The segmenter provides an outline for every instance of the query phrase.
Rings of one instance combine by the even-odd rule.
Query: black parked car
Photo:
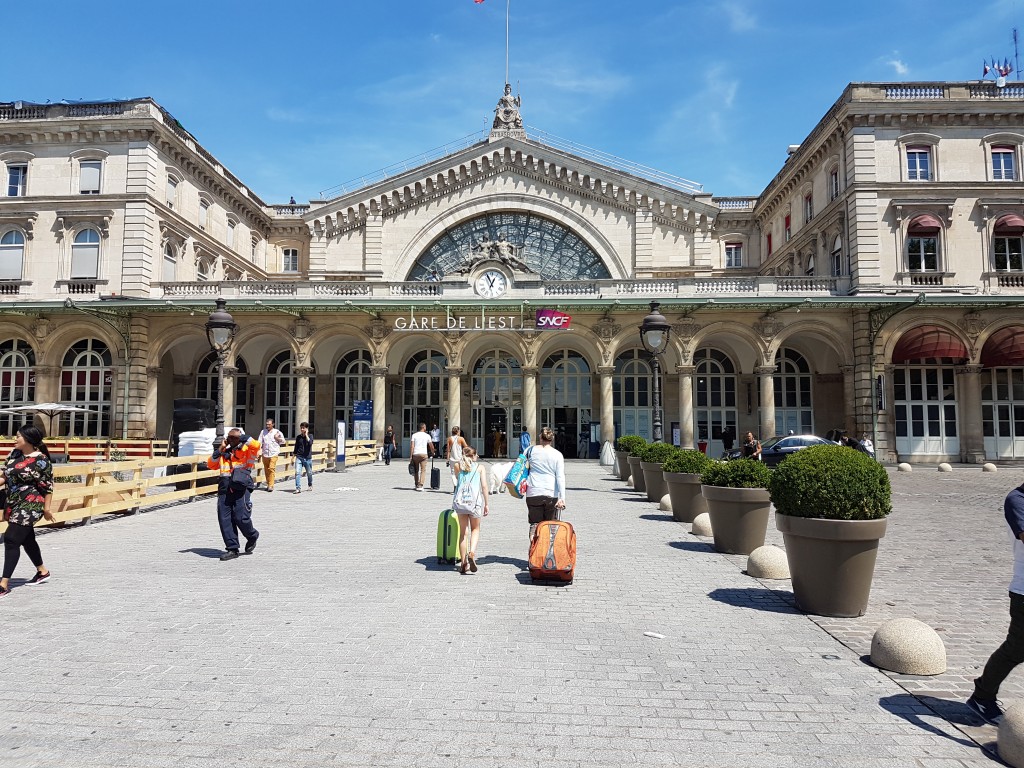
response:
[[[776,466],[789,455],[804,448],[815,445],[836,445],[831,441],[812,435],[790,435],[772,437],[762,443],[762,460],[767,466],[772,467]],[[727,460],[742,458],[742,448],[736,448],[728,453]]]

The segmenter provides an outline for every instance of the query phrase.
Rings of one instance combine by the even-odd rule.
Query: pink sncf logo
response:
[[[569,329],[571,322],[571,315],[554,310],[548,309],[537,309],[535,324],[537,330],[554,330]]]

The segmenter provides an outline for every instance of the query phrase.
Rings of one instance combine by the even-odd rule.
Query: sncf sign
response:
[[[548,309],[537,309],[535,324],[537,330],[556,330],[569,329],[571,322],[571,315],[554,310]]]

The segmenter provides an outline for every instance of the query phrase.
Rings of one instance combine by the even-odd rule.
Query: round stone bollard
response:
[[[908,463],[899,463],[897,469],[900,472],[912,472],[912,466]]]
[[[626,483],[630,488],[634,487],[634,483],[632,475],[627,479]]]
[[[764,545],[753,550],[748,557],[747,574],[753,578],[764,579],[790,579],[790,572],[787,557],[785,551],[779,547],[772,545]]]
[[[713,536],[710,517],[709,513],[701,513],[694,518],[691,529],[691,534],[698,536],[704,536],[709,537]]]
[[[1007,709],[998,727],[997,745],[999,757],[1008,764],[1017,768],[1024,768],[1024,703],[1017,703]]]
[[[938,471],[943,473],[948,472],[952,472],[952,468],[949,463],[943,462],[938,465]]]
[[[670,495],[666,494],[661,498],[659,505],[659,510],[662,511],[672,512],[672,506],[671,499]]]
[[[944,644],[938,634],[928,625],[916,619],[910,618],[897,618],[884,622],[874,634],[871,647],[871,662],[877,667],[902,674],[921,675],[936,675],[944,673],[947,667]]]
[[[985,463],[982,468],[983,472],[997,472],[997,466],[992,463]]]

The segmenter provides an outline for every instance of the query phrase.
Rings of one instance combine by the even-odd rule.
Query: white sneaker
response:
[[[297,488],[294,490],[294,494],[299,494],[301,493],[301,489],[299,488]]]

